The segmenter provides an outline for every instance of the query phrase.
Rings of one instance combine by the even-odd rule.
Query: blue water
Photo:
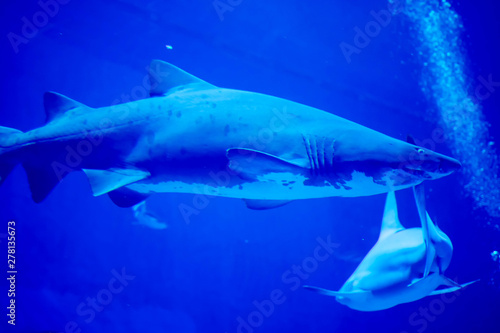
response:
[[[0,125],[26,131],[44,125],[43,92],[56,91],[95,108],[145,97],[146,67],[152,59],[163,59],[213,84],[274,95],[326,110],[402,140],[409,134],[439,152],[462,159],[463,171],[426,184],[428,212],[454,243],[454,255],[446,275],[462,283],[477,279],[481,281],[448,298],[437,296],[377,312],[359,312],[337,303],[335,299],[306,291],[300,286],[307,284],[338,290],[377,239],[385,196],[303,200],[269,211],[251,211],[238,199],[211,198],[188,220],[178,210],[183,205],[194,205],[192,194],[157,194],[148,199],[147,206],[167,228],[153,229],[137,224],[132,209],[117,208],[106,196],[94,197],[83,172],[72,173],[40,204],[33,203],[24,170],[18,165],[0,189],[1,310],[2,331],[39,332],[396,332],[500,332],[500,263],[489,254],[500,249],[498,176],[496,166],[499,129],[500,82],[499,5],[496,1],[467,2],[409,1],[390,5],[385,1],[255,1],[251,0],[145,1],[13,1],[3,4],[0,23],[2,66]],[[7,221],[16,221],[16,326],[7,324],[8,302]],[[407,226],[419,226],[411,190],[397,192],[401,221]],[[313,260],[316,248],[329,240],[337,245],[324,261]],[[495,83],[479,91],[488,98],[473,98],[481,76]],[[389,9],[394,13],[377,29],[374,13]],[[358,28],[371,34],[363,40],[356,39]]]

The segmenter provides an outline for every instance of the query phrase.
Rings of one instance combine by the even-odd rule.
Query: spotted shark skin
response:
[[[267,201],[273,206],[273,202],[337,196],[351,197],[372,195],[405,188],[450,174],[460,166],[459,162],[451,158],[390,137],[330,113],[287,100],[263,94],[216,87],[170,64],[155,59],[150,66],[151,87],[150,98],[107,107],[92,108],[57,93],[46,93],[44,100],[48,121],[46,125],[25,133],[5,127],[0,127],[0,184],[17,163],[22,163],[27,173],[33,199],[37,202],[42,201],[69,172],[83,170],[88,176],[94,195],[108,194],[117,205],[124,207],[136,205],[153,193],[178,192]]]

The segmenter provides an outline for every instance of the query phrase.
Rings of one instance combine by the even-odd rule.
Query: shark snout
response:
[[[439,173],[444,174],[450,174],[460,169],[461,168],[461,164],[458,160],[448,157],[442,157],[440,160],[438,169]]]
[[[438,179],[448,175],[456,171],[461,168],[461,163],[455,159],[441,154],[429,151],[423,151],[420,156],[420,159],[410,159],[410,162],[404,165],[403,170],[415,177],[423,180]]]

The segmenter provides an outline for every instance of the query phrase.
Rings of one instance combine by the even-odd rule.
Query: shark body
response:
[[[22,163],[27,173],[33,199],[40,203],[70,171],[83,170],[89,178],[94,195],[108,194],[117,205],[124,207],[136,205],[152,193],[163,192],[193,193],[246,199],[249,208],[262,209],[275,207],[292,200],[336,196],[354,197],[372,195],[409,187],[428,179],[435,179],[450,174],[460,166],[459,162],[451,158],[393,138],[332,114],[297,103],[268,95],[216,87],[167,63],[156,60],[151,63],[151,98],[108,107],[92,108],[56,93],[45,93],[44,102],[48,121],[46,125],[25,133],[5,127],[0,128],[0,184],[17,163]]]
[[[335,296],[338,302],[358,311],[375,311],[387,309],[403,303],[408,303],[428,296],[452,292],[464,287],[476,281],[461,285],[443,275],[450,263],[453,251],[453,247],[449,237],[436,226],[425,211],[426,218],[420,221],[428,224],[419,228],[404,229],[399,220],[394,192],[388,192],[380,234],[377,242],[364,258],[353,273],[338,291],[334,291],[316,287],[304,286],[308,289],[330,296]],[[421,199],[415,190],[418,205]],[[446,288],[439,289],[440,285]]]

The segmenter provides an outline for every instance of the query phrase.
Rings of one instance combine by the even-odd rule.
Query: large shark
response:
[[[16,164],[21,163],[26,170],[33,200],[40,203],[70,171],[83,170],[88,176],[94,195],[108,194],[117,205],[124,207],[136,205],[154,192],[184,192],[246,199],[249,208],[262,209],[275,207],[292,200],[336,196],[354,197],[372,195],[409,187],[428,179],[436,179],[450,174],[460,166],[459,162],[451,158],[393,138],[327,112],[283,99],[262,94],[216,87],[166,62],[154,60],[150,68],[151,89],[149,98],[108,107],[92,108],[57,93],[47,92],[43,99],[48,121],[44,126],[25,133],[6,127],[0,127],[0,185]]]
[[[477,281],[470,282],[461,285],[443,275],[450,263],[453,250],[452,244],[447,235],[434,224],[425,210],[426,218],[420,221],[427,224],[419,228],[404,229],[399,220],[396,201],[394,192],[388,192],[386,200],[385,209],[378,241],[368,253],[338,292],[317,287],[305,286],[305,288],[330,296],[335,296],[338,302],[358,311],[375,311],[390,308],[399,304],[415,301],[424,297],[434,295],[452,292]],[[415,195],[420,214],[422,207],[422,191],[416,189]],[[441,285],[447,287],[438,289]]]

